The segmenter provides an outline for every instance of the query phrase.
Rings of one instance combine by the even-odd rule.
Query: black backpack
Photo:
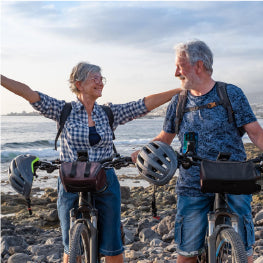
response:
[[[57,134],[55,140],[55,150],[57,150],[57,141],[64,127],[66,121],[72,109],[72,107],[71,103],[66,103],[63,108],[60,116],[60,120],[59,121]],[[100,105],[107,115],[111,129],[113,133],[113,140],[115,139],[115,135],[113,129],[114,116],[110,107],[105,105]],[[114,143],[113,145],[113,149],[115,153],[117,153]]]
[[[201,109],[208,108],[210,109],[215,107],[219,105],[221,105],[227,110],[228,118],[228,122],[230,123],[235,122],[234,112],[233,111],[232,106],[229,99],[226,88],[227,84],[223,82],[216,82],[216,90],[220,99],[221,100],[217,102],[217,101],[209,103],[205,105],[186,108],[185,107],[187,99],[187,90],[184,90],[179,94],[178,101],[176,109],[175,128],[175,133],[177,134],[179,133],[180,125],[182,121],[184,113]],[[238,132],[241,137],[245,134],[245,131],[243,127],[237,127]]]

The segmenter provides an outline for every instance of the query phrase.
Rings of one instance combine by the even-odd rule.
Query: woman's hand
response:
[[[176,88],[178,89],[174,89],[167,91],[155,94],[150,95],[146,97],[145,97],[144,101],[147,109],[149,111],[151,111],[156,108],[171,100],[174,95],[178,94],[183,90],[180,88]]]

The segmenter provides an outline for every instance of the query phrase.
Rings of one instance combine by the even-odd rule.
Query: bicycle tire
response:
[[[69,263],[91,263],[90,260],[90,234],[88,228],[85,224],[81,223],[78,223],[72,227],[72,235],[70,236],[70,240],[69,245],[70,243],[69,250]]]
[[[227,228],[220,230],[217,236],[216,247],[216,263],[247,263],[247,256],[243,242],[241,238],[237,232],[234,229],[230,228]]]

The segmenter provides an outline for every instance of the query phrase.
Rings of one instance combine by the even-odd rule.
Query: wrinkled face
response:
[[[80,83],[78,90],[82,93],[87,95],[90,97],[91,97],[96,100],[98,98],[102,96],[102,92],[105,82],[105,78],[101,76],[102,75],[98,72],[94,73],[91,73],[85,81],[81,82]]]
[[[175,77],[178,77],[181,81],[181,88],[189,90],[189,89],[193,89],[195,84],[198,82],[198,78],[196,72],[196,65],[191,65],[189,61],[189,60],[184,53],[178,53],[176,57],[175,64],[176,66]]]

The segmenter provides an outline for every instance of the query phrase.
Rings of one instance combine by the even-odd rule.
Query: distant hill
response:
[[[248,99],[251,104],[254,103],[256,103],[263,104],[263,91],[259,91],[261,92],[246,93],[246,95]]]
[[[3,116],[37,116],[41,115],[37,112],[27,112],[23,111],[19,113],[16,112],[12,112],[5,115]]]

